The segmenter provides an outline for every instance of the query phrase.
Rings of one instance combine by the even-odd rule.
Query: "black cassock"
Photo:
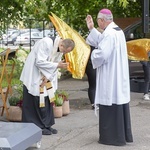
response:
[[[53,111],[53,107],[52,102],[51,104],[48,97],[45,97],[45,107],[39,107],[39,96],[34,96],[28,93],[28,91],[26,87],[24,85],[23,94],[23,100],[22,117],[22,122],[27,122],[36,124],[36,125],[42,129],[49,128],[53,125],[55,124]]]
[[[126,144],[126,142],[133,142],[133,140],[131,126],[130,116],[129,103],[125,104],[119,105],[114,104],[111,106],[109,106],[99,105],[99,142],[100,143],[104,144],[109,145],[121,146]]]

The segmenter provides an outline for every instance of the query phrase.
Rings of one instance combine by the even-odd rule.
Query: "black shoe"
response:
[[[51,133],[53,134],[57,134],[58,132],[56,129],[50,128]]]
[[[52,133],[50,130],[46,129],[42,129],[42,135],[51,135]]]

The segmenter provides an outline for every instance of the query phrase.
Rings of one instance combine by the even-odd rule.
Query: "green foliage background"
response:
[[[133,0],[79,0],[68,0],[70,1],[64,0],[10,0],[1,0],[0,5],[0,19],[1,29],[5,29],[11,24],[15,25],[17,26],[21,20],[22,21],[23,21],[25,27],[31,27],[31,20],[29,19],[34,19],[32,20],[32,24],[36,27],[41,27],[43,23],[39,21],[44,20],[45,20],[47,24],[50,22],[48,15],[51,12],[55,13],[56,15],[62,19],[73,28],[78,31],[84,35],[88,32],[85,22],[85,18],[87,14],[91,14],[95,20],[97,15],[98,11],[103,8],[107,8],[111,9],[114,15],[114,18],[123,17],[139,17],[142,15],[141,8],[141,1],[143,0],[136,0],[136,2],[133,2]]]

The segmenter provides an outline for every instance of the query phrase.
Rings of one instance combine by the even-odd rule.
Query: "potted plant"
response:
[[[63,113],[62,112],[63,98],[60,96],[59,95],[57,90],[55,93],[55,98],[53,108],[54,116],[55,118],[59,118],[62,117]]]
[[[63,90],[59,90],[59,92],[57,89],[57,94],[58,96],[63,98],[62,111],[64,116],[69,114],[70,112],[70,107],[69,103],[68,94],[67,92]]]
[[[22,119],[22,99],[21,99],[18,97],[13,96],[8,99],[9,101],[10,106],[9,109],[9,121],[21,121]]]
[[[13,96],[9,97],[8,99],[10,107],[9,108],[9,121],[21,121],[22,119],[22,110],[23,94],[22,83],[18,84],[18,85],[13,87]]]

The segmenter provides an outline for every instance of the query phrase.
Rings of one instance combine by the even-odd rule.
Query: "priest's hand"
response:
[[[87,15],[86,20],[87,26],[89,30],[92,30],[94,28],[94,24],[93,19],[91,15]]]
[[[43,88],[47,82],[48,80],[44,75],[41,80],[42,80],[42,84],[41,82],[40,87],[42,87]]]
[[[68,69],[66,68],[70,65],[69,64],[68,62],[60,61],[58,64],[57,68],[59,68]]]

